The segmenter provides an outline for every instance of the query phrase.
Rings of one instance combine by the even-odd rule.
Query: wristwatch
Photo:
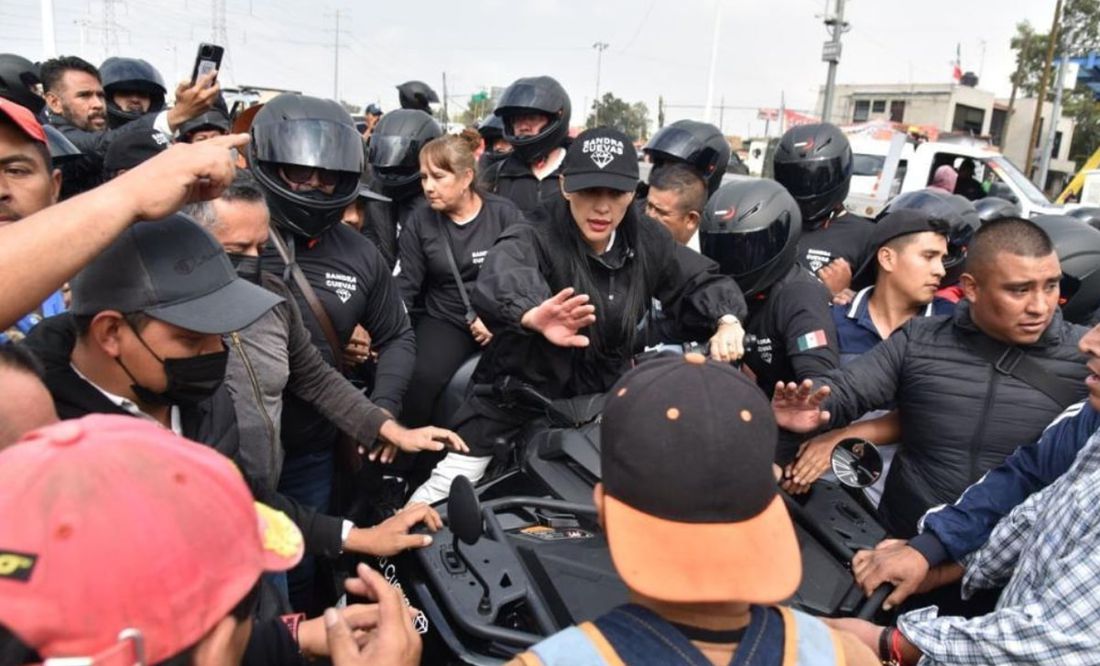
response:
[[[740,320],[733,314],[725,314],[718,319],[718,326],[738,324],[739,325],[741,324]]]

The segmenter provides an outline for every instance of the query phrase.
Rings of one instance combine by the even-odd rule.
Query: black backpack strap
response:
[[[1019,347],[999,342],[982,333],[963,333],[962,337],[970,350],[993,366],[996,371],[1015,378],[1037,389],[1061,407],[1065,407],[1079,400],[1081,392],[1076,383],[1058,377]]]
[[[472,306],[453,253],[450,231],[446,221],[437,213],[436,220],[439,228],[442,235],[445,252],[452,275],[456,282],[465,311],[464,317],[468,326],[477,320],[478,316]]]

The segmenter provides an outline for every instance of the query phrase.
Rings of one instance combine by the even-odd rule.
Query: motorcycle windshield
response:
[[[851,169],[851,161],[845,169],[845,160],[839,157],[794,164],[779,162],[774,164],[775,179],[784,185],[791,195],[797,198],[814,196],[831,190],[849,177]]]
[[[705,255],[718,263],[723,273],[732,276],[735,280],[751,273],[774,259],[776,255],[784,246],[788,237],[791,220],[789,215],[784,215],[782,220],[766,227],[743,233],[705,233],[700,235],[701,251]]]
[[[416,141],[407,137],[397,136],[381,136],[375,135],[371,140],[369,150],[369,161],[374,167],[387,168],[405,167],[410,168],[419,168],[419,152]]]
[[[363,168],[362,138],[352,126],[326,120],[313,119],[264,124],[252,127],[252,139],[256,157],[261,161],[316,167],[328,170],[361,173]]]

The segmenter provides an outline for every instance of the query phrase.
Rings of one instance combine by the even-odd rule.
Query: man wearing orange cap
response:
[[[283,514],[253,500],[245,480],[229,460],[208,447],[192,443],[151,422],[120,415],[95,415],[34,430],[0,454],[0,559],[0,657],[4,663],[30,663],[65,658],[108,666],[115,664],[238,664],[250,642],[261,574],[288,570],[301,559],[305,543],[296,526]],[[342,665],[357,648],[350,638],[352,627],[377,631],[365,650],[381,663],[415,664],[420,642],[396,592],[378,574],[360,567],[361,580],[348,585],[350,591],[380,598],[377,609],[353,608],[312,623],[313,644],[299,641],[302,651],[328,654],[330,645]],[[315,630],[323,621],[332,637]]]
[[[629,589],[631,601],[595,620],[557,633],[517,657],[510,666],[582,664],[642,665],[655,664],[819,664],[878,665],[878,659],[852,636],[831,630],[814,617],[775,605],[792,596],[801,580],[801,558],[793,526],[777,488],[772,466],[778,431],[767,399],[751,380],[727,364],[708,362],[700,354],[648,362],[624,376],[610,392],[601,427],[603,483],[596,485],[594,498],[617,571]]]

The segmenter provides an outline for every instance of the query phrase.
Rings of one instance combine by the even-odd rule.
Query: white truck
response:
[[[988,194],[1010,200],[1019,205],[1024,217],[1065,213],[1070,207],[1053,204],[1045,196],[1017,167],[994,148],[970,143],[938,142],[927,142],[914,145],[907,141],[901,150],[890,151],[891,141],[869,139],[864,142],[855,137],[852,142],[855,171],[845,205],[852,213],[874,218],[891,198],[898,194],[928,187],[937,168],[945,164],[958,168],[964,159],[971,159],[975,165],[975,178],[987,186]],[[890,177],[889,187],[881,183],[884,177]]]

